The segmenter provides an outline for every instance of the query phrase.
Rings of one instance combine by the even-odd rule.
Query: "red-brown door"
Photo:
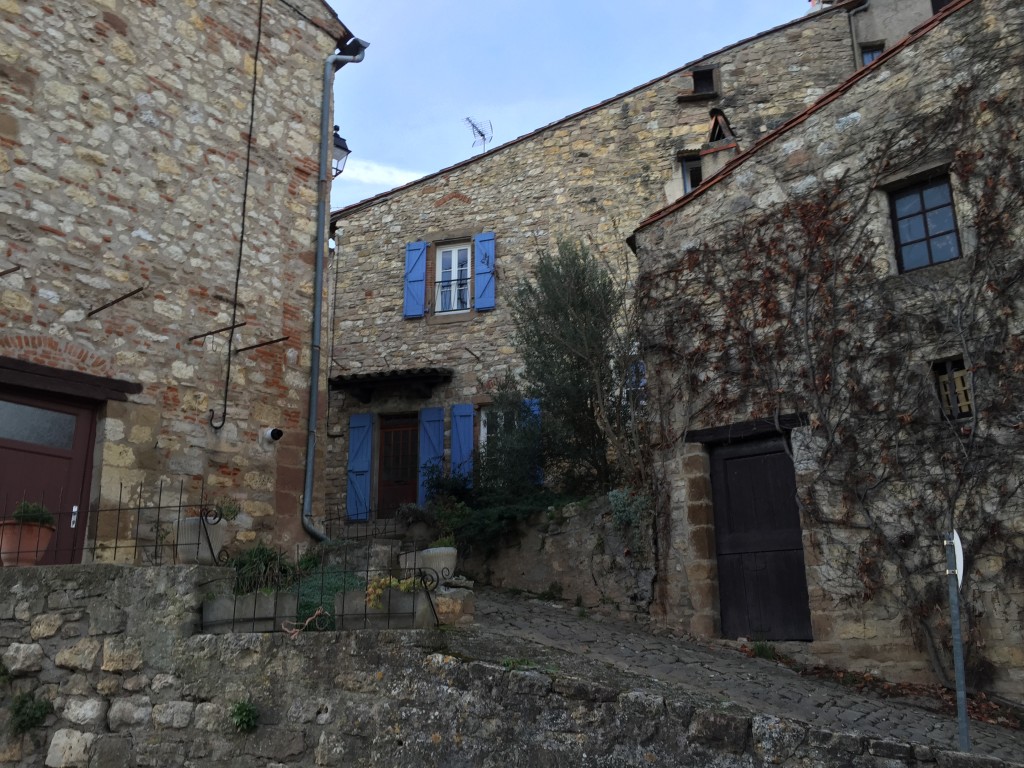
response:
[[[85,537],[92,449],[95,433],[95,409],[86,402],[54,397],[44,397],[0,388],[0,519],[10,519],[16,505],[23,500],[43,503],[54,516],[57,530],[40,563],[79,563]]]
[[[398,506],[404,503],[416,503],[418,486],[418,417],[413,416],[382,416],[380,420],[380,434],[378,464],[378,493],[377,514],[379,518],[391,518]]]
[[[781,436],[712,448],[710,456],[719,584],[721,631],[725,638],[745,637],[754,640],[812,640],[811,627],[801,528],[797,506],[794,467]]]

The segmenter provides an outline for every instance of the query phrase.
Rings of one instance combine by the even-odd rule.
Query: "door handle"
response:
[[[77,524],[79,505],[73,505],[70,528],[75,529]]]

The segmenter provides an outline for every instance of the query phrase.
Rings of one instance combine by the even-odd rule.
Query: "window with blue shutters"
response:
[[[433,314],[454,314],[493,310],[495,306],[495,264],[496,258],[495,235],[492,231],[475,235],[469,240],[432,244],[421,241],[406,244],[403,301],[403,317],[418,318]]]

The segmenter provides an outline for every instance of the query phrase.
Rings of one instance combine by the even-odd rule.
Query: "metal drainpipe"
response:
[[[301,520],[304,530],[318,542],[326,540],[327,535],[312,524],[312,510],[316,443],[322,326],[321,318],[323,306],[322,299],[327,210],[331,185],[330,170],[330,147],[333,134],[330,108],[334,73],[347,63],[358,63],[363,60],[368,43],[354,37],[346,43],[344,53],[340,49],[326,59],[324,67],[320,135],[319,178],[318,186],[314,280],[313,293],[314,298],[308,407],[308,425],[305,476]]]
[[[848,20],[850,27],[850,32],[853,48],[853,53],[855,65],[855,71],[863,66],[859,48],[859,43],[853,17],[858,14],[868,11],[870,7],[870,0],[865,0],[863,5],[848,13]]]

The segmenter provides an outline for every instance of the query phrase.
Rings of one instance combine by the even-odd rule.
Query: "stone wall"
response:
[[[537,656],[537,664],[501,662],[508,649],[470,631],[307,633],[292,639],[283,634],[193,635],[192,627],[213,569],[170,567],[144,569],[107,565],[0,570],[0,631],[5,677],[0,715],[0,765],[16,768],[129,768],[158,765],[162,768],[282,768],[286,766],[491,766],[496,767],[681,765],[760,766],[937,765],[952,768],[979,764],[966,756],[810,728],[778,717],[753,716],[738,707],[689,698],[636,681],[576,655]],[[12,694],[29,693],[54,705],[44,724],[15,739],[8,731]],[[228,714],[236,702],[249,701],[259,712],[256,730],[238,734]]]
[[[498,587],[550,595],[573,603],[581,610],[623,616],[647,615],[654,597],[655,565],[654,531],[650,519],[639,518],[627,525],[617,522],[605,497],[549,509],[519,526],[515,540],[494,553],[480,553],[464,558],[460,566],[472,579]]]
[[[95,403],[99,418],[91,501],[94,507],[114,507],[122,488],[143,488],[144,503],[154,503],[159,482],[238,498],[245,510],[237,526],[244,539],[271,528],[285,544],[296,537],[304,458],[320,100],[323,60],[348,32],[320,0],[266,3],[257,63],[257,4],[207,0],[187,4],[102,0],[38,2],[3,0],[0,8],[0,274],[0,357],[138,383],[143,391],[124,402]],[[285,436],[271,451],[257,440],[261,427],[283,427]],[[284,337],[284,341],[244,352],[239,348]],[[255,119],[248,124],[255,70]],[[227,325],[238,322],[229,353]]]
[[[344,507],[348,416],[353,412],[397,413],[450,404],[487,402],[495,385],[521,366],[512,343],[512,323],[506,299],[518,280],[529,278],[539,250],[555,250],[558,238],[582,239],[626,283],[637,271],[624,241],[636,223],[681,192],[679,153],[700,151],[709,140],[709,109],[723,109],[741,147],[745,147],[807,106],[853,70],[847,16],[837,11],[805,18],[736,45],[485,154],[400,189],[336,213],[338,252],[330,281],[335,287],[335,341],[330,376],[433,367],[454,369],[451,384],[438,386],[428,399],[416,399],[401,391],[378,393],[368,405],[340,393],[332,394],[327,474],[331,506]],[[496,234],[495,310],[403,319],[403,280],[406,244],[417,240],[432,243],[465,238],[490,230]],[[717,67],[716,95],[694,98],[693,68]]]
[[[659,454],[673,502],[664,533],[678,549],[669,552],[668,610],[696,631],[709,631],[705,600],[694,602],[696,582],[710,583],[697,564],[707,560],[708,543],[696,534],[707,529],[699,445],[686,444],[685,432],[803,413],[809,425],[790,434],[800,498],[814,640],[810,655],[896,677],[927,679],[931,669],[917,625],[912,629],[901,587],[912,578],[926,581],[943,645],[949,637],[941,543],[934,531],[914,527],[926,510],[942,506],[957,474],[944,440],[1007,458],[993,474],[991,458],[968,467],[981,481],[951,509],[958,527],[971,529],[964,593],[973,613],[968,644],[992,661],[996,689],[1019,699],[1024,666],[1019,647],[1024,588],[1015,564],[1023,543],[1019,497],[999,495],[1007,477],[1020,477],[1019,443],[998,408],[1020,412],[1019,390],[1013,384],[1019,366],[1020,296],[996,288],[1021,266],[1015,246],[1024,231],[1023,210],[999,189],[1018,189],[1019,145],[1012,119],[991,104],[1018,110],[1023,89],[1020,54],[1024,23],[1018,4],[1004,0],[978,0],[963,6],[746,157],[695,197],[654,217],[636,232],[650,306],[651,379],[670,430]],[[963,257],[905,274],[898,269],[888,193],[934,169],[950,174]],[[833,356],[813,357],[838,375],[818,387],[818,399],[802,388],[810,362],[796,350],[817,349],[806,335],[828,333],[794,305],[779,324],[772,320],[770,302],[782,296],[796,271],[782,274],[804,248],[825,255],[843,254],[846,285]],[[906,425],[896,467],[916,456],[921,470],[899,475],[873,509],[884,509],[886,530],[907,532],[897,551],[929,553],[931,568],[906,574],[850,521],[865,485],[826,485],[823,465],[845,455],[851,467],[879,467],[875,479],[885,481],[889,445],[870,442],[883,423]],[[949,429],[937,404],[932,363],[959,354],[972,362],[978,419]],[[802,235],[814,230],[806,214],[833,189],[841,202],[818,221],[843,222],[836,237],[809,243]],[[841,573],[850,553],[878,550],[878,575]],[[717,335],[734,318],[750,318],[747,347],[726,344]],[[998,262],[987,289],[964,301],[957,316],[958,291]],[[850,405],[827,457],[822,423],[834,417],[838,402]],[[904,409],[891,412],[893,390],[908,391]],[[955,315],[966,332],[949,334],[947,320]],[[692,353],[700,364],[684,371],[679,362]],[[711,305],[708,298],[732,295],[736,303]],[[984,532],[990,524],[1002,533],[992,542]],[[776,354],[763,356],[772,338],[777,338]],[[714,216],[722,209],[733,213],[728,222]],[[922,500],[914,488],[936,489]],[[778,233],[789,249],[773,246]],[[1005,240],[992,238],[1005,227]]]

